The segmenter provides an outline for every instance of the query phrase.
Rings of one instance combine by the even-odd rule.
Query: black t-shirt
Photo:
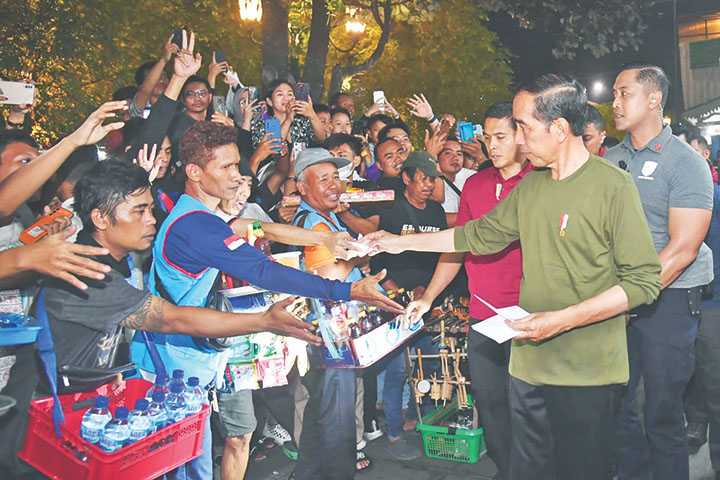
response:
[[[140,309],[150,295],[149,290],[139,290],[130,285],[126,280],[130,273],[125,259],[118,261],[108,255],[94,259],[113,268],[102,281],[83,278],[88,287],[87,291],[81,291],[66,283],[55,279],[49,281],[45,284],[46,308],[53,336],[58,366],[67,365],[85,368],[107,368],[113,366],[111,362],[121,338],[122,332],[121,322],[131,314]],[[79,234],[78,243],[98,246],[95,241],[83,231]]]
[[[447,228],[447,224],[444,211],[440,204],[428,199],[425,209],[417,209],[408,202],[404,194],[399,194],[392,204],[379,212],[380,218],[379,229],[395,234],[403,235],[417,233],[436,232]],[[396,282],[398,286],[407,289],[413,289],[418,286],[427,286],[431,279],[439,257],[437,253],[408,251],[397,255],[381,254],[371,258],[371,268],[374,274],[386,267],[388,274],[387,278]]]

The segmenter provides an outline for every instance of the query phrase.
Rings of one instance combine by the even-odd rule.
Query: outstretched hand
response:
[[[107,124],[102,124],[106,119],[118,117],[116,112],[129,109],[127,101],[113,101],[107,102],[102,105],[87,118],[80,127],[66,138],[76,147],[95,144],[104,138],[110,132],[122,128],[125,122],[115,122]]]
[[[404,308],[399,304],[386,296],[378,290],[379,283],[386,277],[386,269],[374,275],[367,276],[361,280],[352,283],[351,290],[351,299],[374,305],[382,309],[396,314],[400,314],[404,313]]]
[[[296,299],[296,297],[290,297],[274,304],[263,314],[266,330],[278,335],[294,337],[319,347],[322,343],[321,338],[314,334],[311,324],[305,322],[292,315],[287,309]]]

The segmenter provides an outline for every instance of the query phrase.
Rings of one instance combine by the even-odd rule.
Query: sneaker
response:
[[[262,433],[263,437],[268,438],[274,441],[277,445],[281,446],[285,443],[291,441],[291,436],[280,424],[276,424],[271,428],[266,424],[264,428]]]
[[[391,456],[397,460],[404,461],[409,461],[417,459],[421,456],[421,452],[418,447],[407,440],[404,435],[393,441],[389,438],[387,450]]]
[[[376,420],[371,420],[371,429],[366,431],[364,435],[365,440],[369,442],[380,438],[383,434],[382,430],[378,426]]]
[[[687,426],[687,434],[688,450],[690,454],[696,454],[701,447],[707,442],[707,433],[708,425],[705,423],[701,423],[689,422]]]

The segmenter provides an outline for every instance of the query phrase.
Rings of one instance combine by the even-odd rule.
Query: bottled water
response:
[[[186,415],[186,405],[182,385],[174,384],[170,388],[170,393],[167,397],[165,404],[168,414],[168,423],[175,423],[184,419]]]
[[[81,424],[81,437],[90,443],[95,444],[99,444],[105,425],[113,418],[108,409],[109,399],[105,396],[98,396],[95,400],[95,406],[87,410],[83,417]]]
[[[199,385],[199,381],[198,377],[188,377],[187,387],[184,392],[187,416],[190,416],[197,413],[201,410],[204,403],[205,395],[204,390]]]
[[[158,391],[153,394],[153,398],[148,407],[148,415],[151,421],[151,427],[153,433],[165,427],[168,423],[168,417],[165,405],[165,393]]]
[[[181,386],[182,387],[182,391],[184,392],[186,387],[184,381],[184,371],[181,369],[174,369],[172,375],[172,379],[168,387],[169,388],[176,384]]]
[[[118,407],[115,414],[115,418],[108,422],[101,437],[100,446],[105,452],[114,452],[118,450],[129,443],[130,433],[130,429],[128,423],[128,409],[124,407]]]
[[[145,399],[140,399],[136,401],[135,408],[128,416],[128,421],[130,432],[130,442],[132,443],[140,440],[153,432],[153,424],[148,412],[149,402]]]
[[[168,379],[166,375],[162,374],[157,374],[154,385],[149,389],[145,397],[149,401],[151,401],[153,397],[153,393],[157,391],[162,392],[166,397],[169,392],[168,383]]]

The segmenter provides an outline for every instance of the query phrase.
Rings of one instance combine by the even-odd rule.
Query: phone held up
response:
[[[307,102],[310,96],[310,86],[306,83],[298,82],[295,86],[295,98],[300,101]]]

